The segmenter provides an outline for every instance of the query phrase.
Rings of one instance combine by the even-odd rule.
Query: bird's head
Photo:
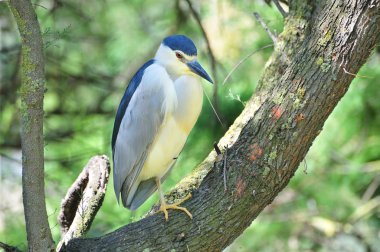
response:
[[[165,38],[162,42],[155,56],[155,60],[164,66],[168,72],[172,77],[177,78],[183,75],[197,75],[205,79],[211,83],[214,83],[210,77],[197,60],[197,49],[192,40],[187,37],[183,35],[172,35]]]

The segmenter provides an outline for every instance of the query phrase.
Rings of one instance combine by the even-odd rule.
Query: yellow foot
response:
[[[163,212],[165,216],[165,220],[168,221],[168,213],[167,209],[174,209],[179,210],[185,212],[192,220],[192,215],[187,209],[183,207],[179,207],[178,205],[179,205],[193,196],[190,194],[184,198],[178,202],[171,204],[166,204],[166,202],[165,201],[161,202],[161,205],[159,210],[157,211],[159,212]]]

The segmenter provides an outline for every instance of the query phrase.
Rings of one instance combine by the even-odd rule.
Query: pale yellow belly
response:
[[[189,131],[180,126],[175,120],[173,116],[168,116],[167,120],[158,133],[157,137],[152,145],[151,150],[143,167],[139,177],[140,181],[143,181],[155,177],[160,178],[164,176],[171,166],[175,161],[185,144]]]
[[[150,152],[143,167],[139,177],[139,181],[143,181],[154,177],[161,178],[166,174],[185,145],[188,135],[196,122],[201,110],[203,97],[202,88],[198,78],[186,75],[181,77],[174,82],[178,103],[174,110],[169,114],[157,135]]]

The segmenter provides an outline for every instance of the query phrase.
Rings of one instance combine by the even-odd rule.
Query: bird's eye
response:
[[[178,52],[175,53],[175,54],[178,59],[182,60],[184,58],[182,54]]]

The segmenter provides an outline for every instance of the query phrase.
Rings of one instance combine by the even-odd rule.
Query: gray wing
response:
[[[129,208],[134,194],[137,188],[136,181],[146,160],[150,147],[154,140],[156,135],[164,120],[166,110],[162,108],[165,101],[165,88],[163,88],[163,81],[171,81],[169,77],[162,67],[152,67],[147,68],[139,86],[133,95],[126,111],[120,125],[115,144],[114,151],[114,189],[118,201],[120,193],[122,200],[124,206]]]
[[[135,192],[129,208],[132,210],[136,209],[144,203],[157,189],[157,185],[155,179],[156,178],[152,178],[139,183],[139,184]],[[170,173],[172,169],[176,162],[176,160],[174,160],[174,161],[169,169],[161,179],[161,183],[163,183]]]

